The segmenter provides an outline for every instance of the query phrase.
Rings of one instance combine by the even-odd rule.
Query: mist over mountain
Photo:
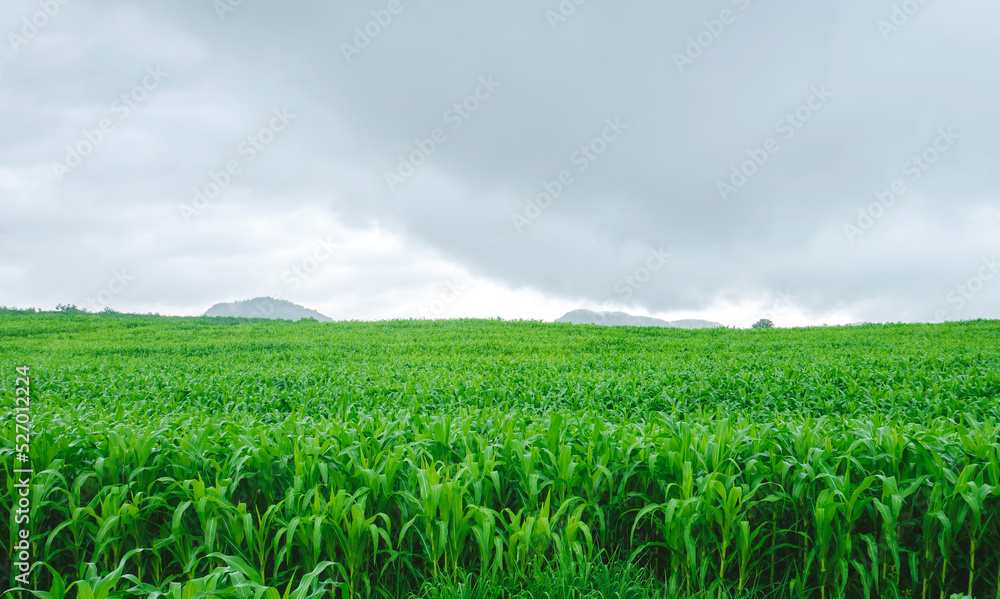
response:
[[[267,297],[260,297],[247,300],[225,303],[218,303],[214,305],[205,312],[203,316],[219,317],[259,318],[296,321],[307,318],[311,318],[321,322],[332,322],[332,319],[314,310],[309,309],[289,301]]]
[[[555,321],[559,323],[580,324],[594,324],[606,326],[635,326],[677,328],[694,329],[723,327],[720,323],[704,320],[690,319],[671,321],[650,317],[627,314],[623,312],[607,311],[595,311],[583,309],[577,309],[567,313]]]

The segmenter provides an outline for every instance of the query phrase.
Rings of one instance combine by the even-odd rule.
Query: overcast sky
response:
[[[701,317],[740,327],[768,315],[780,326],[867,321],[931,321],[1000,317],[1000,5],[995,0],[787,2],[744,0],[673,2],[589,0],[411,0],[266,2],[262,0],[4,0],[0,14],[0,305],[52,309],[59,303],[120,311],[199,315],[214,303],[272,295],[316,309],[335,319],[495,317],[551,320],[574,308],[615,309],[670,318]]]

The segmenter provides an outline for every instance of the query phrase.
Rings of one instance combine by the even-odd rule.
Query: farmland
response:
[[[32,588],[53,593],[38,597],[212,597],[545,597],[812,597],[1000,598],[1000,321],[978,321],[937,325],[876,325],[785,330],[699,330],[619,328],[502,321],[287,322],[2,311],[0,315],[3,485],[0,559],[5,574],[17,560],[15,429],[15,368],[30,366],[33,477],[29,497]]]

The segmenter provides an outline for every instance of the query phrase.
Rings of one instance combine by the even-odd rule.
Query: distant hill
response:
[[[332,322],[332,319],[316,311],[309,309],[286,300],[275,299],[268,297],[259,297],[253,299],[227,303],[218,303],[207,310],[203,316],[218,317],[260,318],[296,321],[305,318],[312,318],[321,322]]]
[[[693,329],[722,327],[723,325],[710,321],[692,319],[669,321],[651,317],[631,315],[623,312],[604,311],[600,312],[582,309],[578,309],[567,313],[555,321],[560,323],[579,324],[593,324],[607,326],[637,326]]]

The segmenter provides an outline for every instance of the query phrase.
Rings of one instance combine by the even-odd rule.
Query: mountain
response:
[[[555,321],[560,323],[579,324],[594,324],[606,326],[644,326],[692,329],[723,327],[718,323],[709,321],[692,319],[669,321],[651,317],[631,315],[623,312],[612,312],[606,311],[600,312],[582,309],[578,309],[567,313]]]
[[[253,299],[227,303],[218,303],[207,310],[203,316],[218,317],[259,318],[289,320],[294,321],[306,318],[312,318],[321,322],[333,322],[330,318],[320,313],[296,304],[289,301],[267,297],[259,297]]]

